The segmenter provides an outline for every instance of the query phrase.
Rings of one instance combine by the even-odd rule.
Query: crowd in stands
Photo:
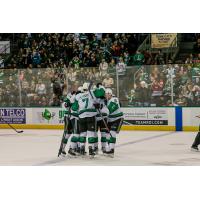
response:
[[[128,105],[135,106],[178,106],[176,105],[185,106],[200,106],[200,67],[193,67],[189,64],[185,64],[181,65],[177,64],[168,64],[170,65],[149,66],[143,67],[137,77],[135,83],[129,88],[130,92],[125,96],[129,101]],[[172,84],[173,86],[173,91],[172,88]]]
[[[0,34],[0,39],[10,38],[16,42],[15,48],[7,62],[1,61],[0,65],[8,70],[0,70],[0,98],[1,106],[59,106],[64,96],[70,91],[75,90],[86,81],[102,82],[105,87],[112,88],[115,94],[119,96],[123,105],[136,106],[172,106],[176,105],[189,106],[195,106],[199,105],[200,83],[199,79],[200,75],[198,64],[200,60],[200,54],[195,55],[190,54],[183,65],[178,64],[166,63],[166,55],[160,50],[154,55],[149,51],[140,52],[137,49],[147,35],[145,34],[51,34],[7,34],[6,35]],[[173,81],[173,97],[172,99],[171,85]],[[196,43],[200,46],[200,38]]]
[[[131,59],[138,47],[147,35],[143,34],[78,34],[48,34],[44,33],[42,34],[24,34],[16,35],[17,41],[17,45],[18,51],[14,54],[13,54],[8,67],[15,65],[19,68],[27,68],[31,64],[34,68],[40,67],[44,68],[53,67],[58,67],[62,66],[79,68],[80,67],[98,67],[104,58],[109,64],[114,58],[115,64],[119,61],[120,56],[126,64],[131,64],[132,60]]]
[[[44,33],[42,34],[0,34],[0,40],[11,40],[15,44],[15,48],[11,55],[9,60],[5,63],[1,62],[1,66],[4,68],[13,69],[6,72],[2,70],[2,82],[8,82],[6,85],[7,88],[2,88],[2,91],[12,92],[12,85],[16,87],[12,94],[4,98],[3,99],[1,104],[6,105],[9,101],[11,106],[18,105],[20,100],[21,105],[33,106],[36,105],[60,105],[61,94],[66,87],[68,91],[76,89],[85,81],[95,80],[103,83],[107,87],[112,87],[114,84],[114,79],[108,74],[113,74],[115,70],[115,66],[119,65],[119,71],[129,65],[144,63],[144,55],[136,51],[137,49],[146,36],[146,34],[78,34],[50,34]],[[16,77],[20,75],[20,81],[14,79],[14,72],[16,72]],[[12,84],[5,80],[11,80]],[[20,68],[20,72],[16,71]],[[49,95],[53,93],[53,97]],[[6,99],[10,97],[10,101]]]

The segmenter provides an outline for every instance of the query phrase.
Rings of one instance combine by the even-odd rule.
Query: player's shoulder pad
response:
[[[75,95],[75,99],[78,100],[82,95],[82,93],[79,93]]]
[[[76,95],[74,93],[70,99],[70,102],[73,103],[74,103],[75,99],[76,99]]]

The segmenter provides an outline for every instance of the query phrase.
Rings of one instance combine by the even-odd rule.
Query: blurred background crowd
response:
[[[176,48],[160,49],[156,49],[147,48],[147,43],[150,39],[150,34],[145,33],[129,34],[102,33],[92,34],[74,34],[70,33],[66,34],[49,34],[45,33],[41,34],[0,34],[0,41],[10,41],[10,52],[5,54],[6,49],[0,47],[0,106],[59,106],[66,94],[70,91],[75,90],[86,81],[102,82],[105,87],[113,89],[115,95],[119,97],[123,106],[199,106],[200,98],[200,34],[181,34]]]

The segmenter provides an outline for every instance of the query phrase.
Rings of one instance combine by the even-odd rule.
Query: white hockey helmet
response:
[[[85,82],[82,87],[83,90],[88,90],[89,86],[89,83]]]
[[[93,90],[97,89],[96,85],[95,84],[92,88]]]
[[[79,87],[78,87],[77,91],[83,92],[83,87],[81,86]]]
[[[105,91],[107,90],[105,88],[102,84],[99,88],[99,89],[103,89]],[[112,91],[112,90],[111,89],[111,91]]]
[[[106,94],[110,94],[111,96],[113,94],[111,89],[109,88],[108,87],[105,91]]]

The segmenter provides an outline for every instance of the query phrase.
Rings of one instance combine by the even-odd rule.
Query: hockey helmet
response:
[[[88,90],[89,86],[89,83],[85,82],[83,85],[82,89],[84,90]]]
[[[105,91],[106,94],[110,94],[111,96],[113,94],[111,89],[109,88],[108,87]]]
[[[78,87],[77,91],[83,92],[83,87],[81,86],[79,87]]]

